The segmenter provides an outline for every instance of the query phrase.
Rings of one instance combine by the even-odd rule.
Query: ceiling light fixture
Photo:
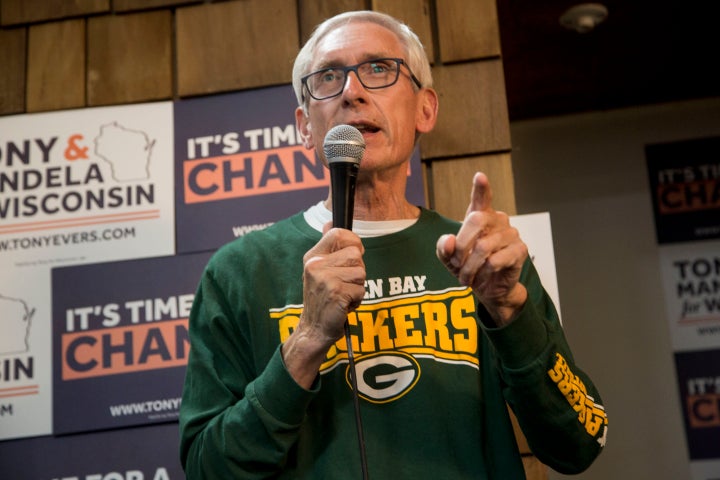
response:
[[[560,23],[567,28],[575,31],[579,33],[587,33],[593,30],[596,26],[604,21],[608,15],[608,11],[606,7],[599,3],[587,3],[574,6],[570,8],[560,16]]]

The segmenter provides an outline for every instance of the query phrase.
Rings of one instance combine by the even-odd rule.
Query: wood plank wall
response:
[[[472,173],[479,169],[488,173],[493,187],[495,208],[516,214],[510,153],[511,145],[495,0],[229,0],[225,1],[173,0],[0,0],[0,115],[6,115],[173,99],[289,83],[294,55],[317,23],[329,16],[346,10],[373,9],[392,14],[409,24],[425,44],[440,99],[440,115],[435,131],[420,139],[428,204],[449,217],[462,219],[468,202]],[[517,435],[530,480],[547,479],[546,469],[532,456],[521,434]]]

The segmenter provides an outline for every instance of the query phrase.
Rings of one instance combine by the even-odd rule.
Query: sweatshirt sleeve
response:
[[[577,366],[566,339],[555,308],[542,286],[532,263],[528,259],[520,279],[528,291],[528,301],[519,315],[512,323],[501,328],[491,328],[483,321],[483,329],[494,350],[494,356],[503,384],[503,392],[506,400],[514,412],[531,449],[538,459],[558,472],[569,474],[578,473],[589,467],[605,445],[608,421],[599,393],[589,376]]]
[[[256,479],[273,477],[283,466],[289,451],[297,439],[307,406],[317,391],[316,384],[311,392],[301,388],[289,375],[282,360],[279,345],[265,365],[258,365],[249,347],[250,342],[240,330],[233,311],[210,271],[206,271],[199,286],[191,314],[189,328],[191,345],[180,413],[180,456],[188,479],[222,479],[233,478]]]

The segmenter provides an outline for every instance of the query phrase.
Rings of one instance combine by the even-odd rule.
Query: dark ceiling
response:
[[[568,8],[584,2],[564,0],[498,0],[497,4],[510,119],[514,121],[539,117],[720,96],[720,1],[618,0],[606,0],[601,2],[608,10],[608,17],[592,31],[581,34],[562,26],[559,19]]]

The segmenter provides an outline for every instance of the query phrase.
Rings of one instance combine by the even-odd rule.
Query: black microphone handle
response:
[[[352,229],[356,180],[359,168],[359,161],[351,157],[347,160],[334,158],[329,161],[332,196],[332,205],[333,227]],[[353,396],[353,400],[360,458],[362,479],[368,480],[367,457],[361,417],[356,370],[351,336],[347,320],[344,326],[345,338],[347,347],[349,371]]]
[[[332,205],[333,227],[344,228],[350,230],[352,229],[354,206],[355,187],[359,165],[357,161],[345,161],[332,159],[335,161],[329,162],[332,197]]]

